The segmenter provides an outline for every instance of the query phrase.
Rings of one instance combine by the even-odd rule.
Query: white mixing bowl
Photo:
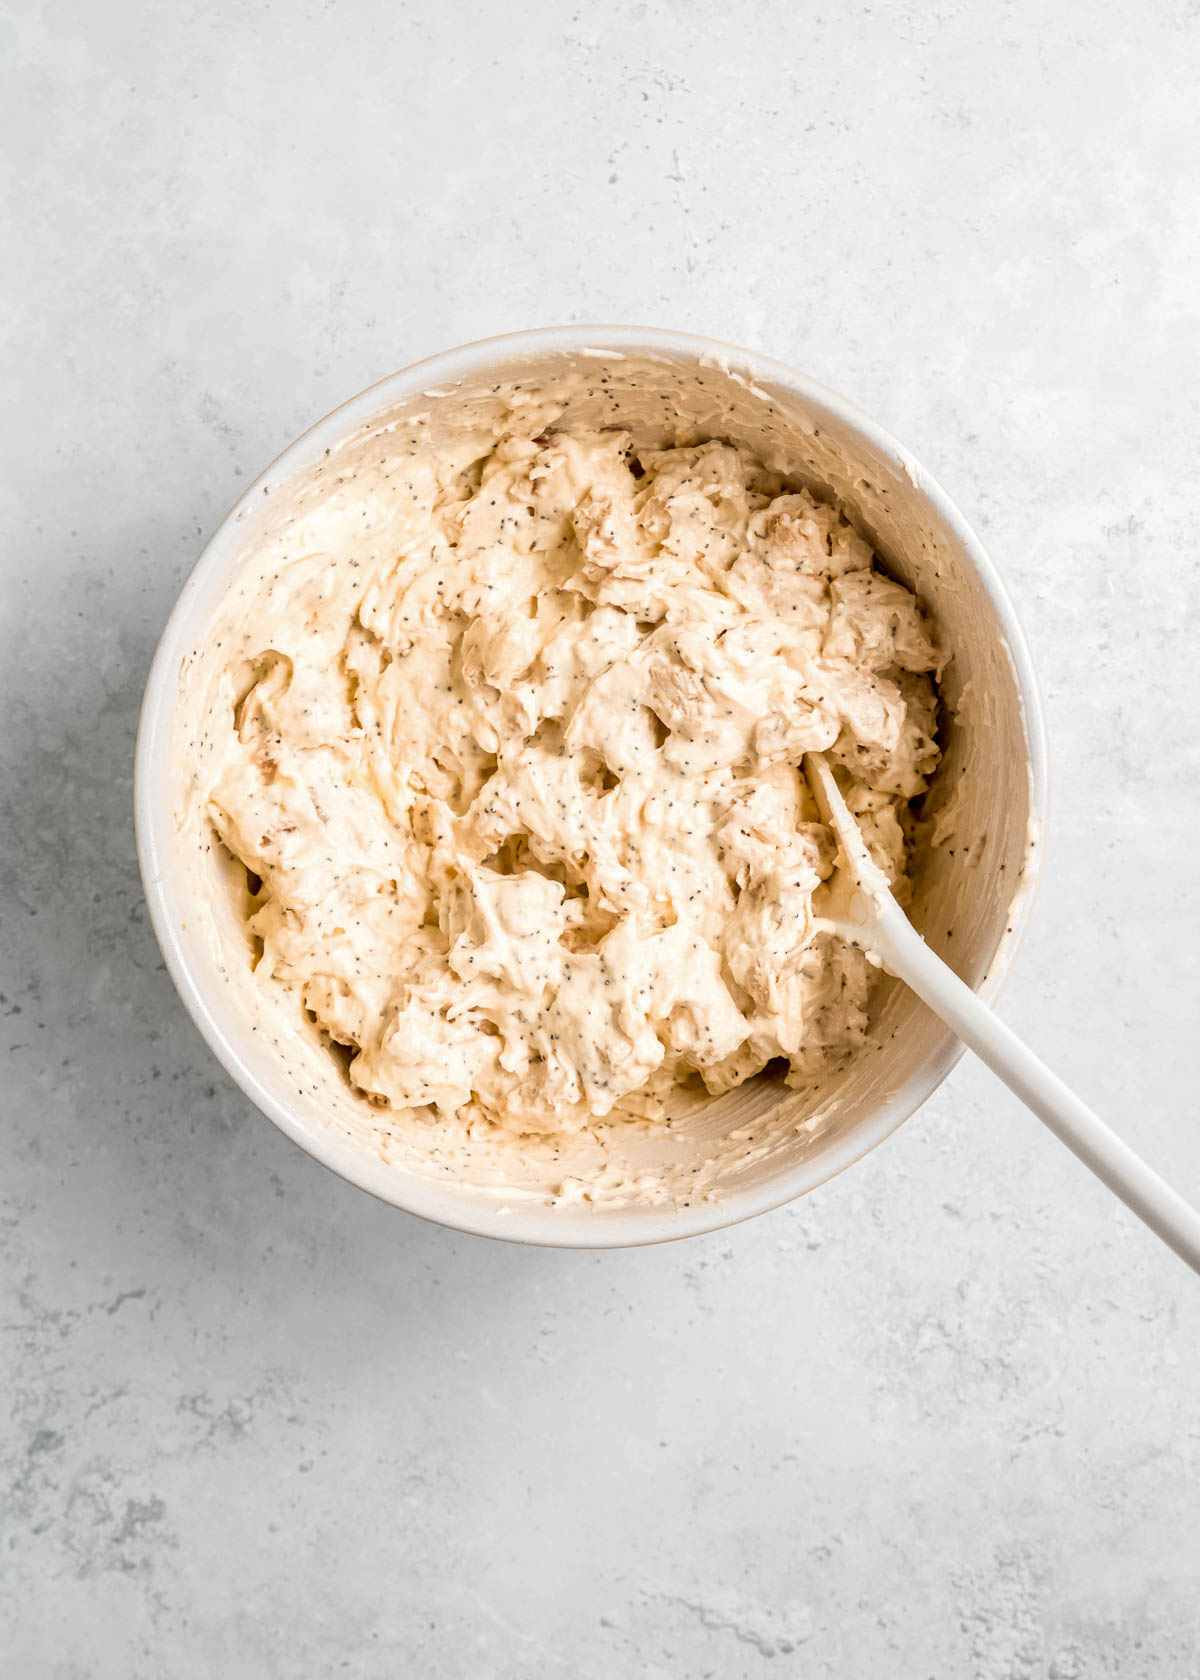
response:
[[[253,980],[246,937],[223,873],[228,869],[198,822],[182,820],[181,779],[197,724],[183,700],[181,673],[200,655],[235,583],[274,532],[302,529],[305,515],[333,496],[355,454],[387,452],[414,422],[451,432],[513,381],[538,383],[574,366],[604,377],[602,411],[581,391],[566,418],[610,422],[616,405],[651,385],[670,429],[738,441],[819,494],[843,501],[888,568],[926,602],[955,654],[943,681],[945,757],[928,803],[950,838],[919,856],[912,916],[928,940],[970,983],[991,996],[1007,972],[1027,918],[1040,857],[1046,790],[1043,721],[1028,649],[1001,581],[974,533],[944,493],[890,436],[839,396],[778,362],[709,339],[649,329],[586,326],[524,332],[452,350],[387,378],[328,416],[287,449],[244,495],[213,535],[171,614],[148,681],[137,750],[136,817],[141,868],[153,923],[174,983],[213,1051],[255,1104],[298,1144],[343,1177],[399,1208],[475,1233],[548,1245],[605,1247],[657,1242],[725,1226],[780,1205],[825,1181],[882,1141],[935,1090],[962,1053],[958,1041],[902,986],[881,980],[871,1009],[874,1046],[814,1095],[791,1092],[765,1075],[722,1097],[681,1108],[670,1131],[616,1127],[605,1152],[588,1140],[525,1156],[492,1145],[452,1164],[439,1157],[434,1127],[426,1150],[380,1153],[379,1114],[353,1093],[333,1057],[288,1023],[264,1020],[262,990]],[[667,428],[637,423],[638,442],[676,441]]]

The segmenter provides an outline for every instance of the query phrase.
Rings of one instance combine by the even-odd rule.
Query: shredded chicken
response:
[[[870,976],[863,956],[818,928],[812,904],[835,854],[797,767],[807,750],[829,752],[874,853],[897,884],[905,872],[904,811],[936,767],[934,679],[944,658],[913,595],[877,570],[871,549],[840,511],[787,488],[745,452],[718,442],[635,455],[629,434],[613,431],[506,437],[473,472],[438,481],[403,551],[370,568],[346,554],[303,555],[267,581],[226,669],[206,802],[217,834],[250,875],[249,922],[262,984],[291,988],[317,1029],[348,1050],[349,1079],[371,1100],[397,1109],[481,1119],[522,1133],[570,1132],[605,1114],[649,1113],[674,1083],[697,1078],[719,1093],[784,1057],[794,1081],[814,1077],[863,1043]]]

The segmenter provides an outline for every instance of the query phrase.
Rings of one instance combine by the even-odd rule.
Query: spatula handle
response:
[[[1124,1203],[1195,1270],[1200,1273],[1200,1214],[1167,1183],[1022,1042],[929,947],[893,901],[879,907],[877,934],[871,944],[888,969],[905,982]]]

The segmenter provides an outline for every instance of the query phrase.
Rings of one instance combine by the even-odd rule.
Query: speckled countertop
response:
[[[1188,4],[955,5],[388,4],[19,7],[7,24],[8,198],[23,226],[7,302],[0,850],[6,1312],[1,1668],[15,1680],[310,1676],[608,1680],[616,1676],[1181,1680],[1200,1671],[1200,1286],[980,1069],[966,1064],[889,1145],[802,1204],[727,1234],[642,1253],[563,1254],[489,1245],[407,1220],[337,1182],[256,1117],[207,1053],[161,969],[132,857],[130,758],[140,693],[158,631],[206,533],[252,475],[308,421],[390,369],[462,339],[551,320],[633,320],[705,331],[768,350],[841,388],[892,428],[961,500],[1013,585],[1045,682],[1056,785],[1045,885],[1003,1012],[1179,1186],[1200,1196],[1197,1105],[1200,543],[1200,229],[1191,161],[1200,145],[1200,18]]]

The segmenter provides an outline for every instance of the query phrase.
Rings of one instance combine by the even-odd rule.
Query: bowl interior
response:
[[[1024,650],[991,567],[953,508],[897,445],[830,393],[762,360],[704,353],[684,340],[608,332],[577,348],[560,347],[552,335],[530,335],[454,354],[386,382],[314,428],[254,485],[215,536],[174,613],[150,682],[139,752],[139,827],[149,899],[172,974],[212,1046],[254,1100],[296,1140],[340,1173],[389,1201],[457,1226],[535,1241],[608,1244],[654,1240],[733,1221],[813,1187],[882,1139],[931,1091],[958,1054],[955,1040],[904,987],[883,979],[874,994],[872,1048],[814,1093],[796,1093],[763,1076],[720,1098],[683,1101],[668,1128],[614,1124],[578,1139],[517,1149],[508,1141],[395,1124],[352,1091],[331,1054],[312,1040],[295,1005],[255,984],[230,872],[187,788],[203,752],[203,718],[212,696],[214,628],[285,554],[312,552],[329,542],[330,521],[343,523],[347,544],[399,544],[398,509],[355,491],[356,465],[430,447],[472,461],[498,423],[626,425],[642,447],[717,437],[743,444],[795,482],[843,503],[890,571],[922,597],[954,652],[942,683],[944,760],[928,802],[929,838],[918,856],[912,916],[927,939],[972,985],[1000,972],[1020,931],[1020,895],[1032,876],[1040,795],[1040,739]]]

